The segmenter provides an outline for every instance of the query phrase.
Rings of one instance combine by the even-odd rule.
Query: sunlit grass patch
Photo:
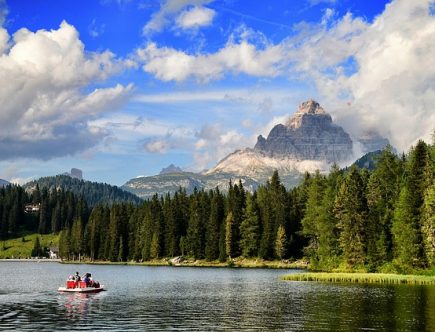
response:
[[[319,282],[346,283],[368,283],[391,284],[407,284],[430,285],[435,285],[435,276],[421,275],[405,275],[393,274],[371,273],[297,273],[283,276],[281,279],[291,281],[315,281]]]
[[[59,240],[59,236],[55,234],[38,234],[34,233],[3,241],[0,241],[0,259],[25,259],[31,257],[31,252],[34,246],[35,242],[37,236],[39,236],[41,242],[41,246],[44,247],[58,246]]]

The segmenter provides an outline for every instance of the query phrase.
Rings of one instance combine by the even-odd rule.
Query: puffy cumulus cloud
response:
[[[109,88],[90,89],[91,85],[110,76],[122,68],[123,64],[115,59],[113,53],[107,52],[87,54],[75,28],[63,21],[58,30],[32,32],[24,28],[14,34],[9,46],[0,58],[0,101],[2,108],[0,115],[1,130],[0,135],[0,154],[5,159],[17,157],[28,157],[45,159],[77,153],[98,143],[108,133],[103,129],[89,125],[88,121],[107,111],[116,109],[128,96],[132,86],[117,85]],[[92,90],[86,94],[83,90]]]
[[[182,29],[197,29],[198,27],[207,26],[211,24],[215,15],[215,11],[211,9],[204,7],[200,7],[196,6],[189,9],[185,10],[177,17],[176,22],[177,26]]]
[[[194,155],[194,164],[190,168],[195,171],[201,171],[208,168],[218,161],[234,151],[236,149],[241,149],[253,145],[255,141],[255,137],[249,137],[241,133],[234,129],[224,129],[220,124],[214,123],[214,124],[202,126],[200,130],[197,130]]]
[[[170,142],[164,139],[156,139],[158,140],[153,140],[144,144],[144,147],[147,152],[154,153],[165,153],[170,149],[172,148]]]
[[[395,0],[387,5],[384,12],[370,22],[349,12],[338,19],[335,10],[326,9],[320,21],[316,24],[303,22],[295,25],[293,34],[275,45],[269,42],[261,35],[256,38],[247,30],[237,38],[231,36],[225,46],[213,53],[190,53],[170,47],[160,47],[152,41],[136,53],[144,71],[163,81],[174,81],[179,82],[193,78],[200,82],[224,78],[228,74],[244,74],[263,78],[281,76],[315,87],[316,91],[313,96],[332,114],[334,118],[356,137],[366,130],[375,130],[387,137],[399,150],[405,150],[419,138],[429,139],[435,125],[435,84],[435,67],[432,62],[435,55],[435,27],[433,0]],[[266,97],[258,109],[266,113],[278,103]],[[197,147],[203,149],[211,144],[198,138]],[[315,5],[320,1],[311,1]],[[210,158],[216,155],[211,153]],[[331,3],[335,1],[322,1]]]
[[[430,0],[407,1],[398,0],[387,5],[384,13],[375,19],[373,23],[368,25],[359,36],[350,38],[359,46],[352,52],[357,68],[356,72],[349,76],[339,73],[334,81],[325,77],[317,81],[319,89],[324,95],[345,96],[351,101],[350,106],[337,107],[336,117],[357,135],[362,131],[373,128],[390,139],[393,145],[405,151],[420,138],[428,140],[435,127],[435,68],[432,63],[435,56],[435,19],[430,13]],[[342,99],[336,98],[335,105],[344,104]]]
[[[187,7],[192,6],[196,6],[203,9],[202,13],[196,12],[196,14],[191,14],[189,15],[186,11],[187,18],[186,25],[193,22],[195,25],[195,19],[199,24],[198,20],[203,21],[207,19],[206,15],[211,15],[211,12],[204,12],[204,8],[203,5],[213,2],[215,0],[162,0],[162,2],[159,11],[154,14],[151,18],[149,22],[145,25],[142,32],[146,35],[153,32],[159,32],[175,18],[181,11]],[[200,18],[199,13],[201,16]]]
[[[271,46],[263,49],[259,49],[254,45],[245,40],[238,43],[230,41],[221,49],[218,52],[209,54],[190,54],[168,47],[159,47],[154,43],[150,43],[144,48],[137,50],[138,58],[145,63],[142,67],[144,71],[153,75],[157,78],[164,81],[183,81],[192,77],[202,82],[222,78],[226,72],[231,72],[234,74],[244,74],[261,77],[275,77],[279,72],[279,68],[282,63],[282,54],[280,46]]]

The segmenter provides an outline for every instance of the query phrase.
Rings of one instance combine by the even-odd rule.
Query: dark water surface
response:
[[[252,269],[163,267],[76,265],[64,265],[56,263],[18,262],[0,262],[0,330],[114,330],[118,331],[183,330],[194,331],[233,330],[338,331],[370,330],[375,331],[435,331],[435,286],[386,286],[285,282],[278,279],[280,275],[299,271]],[[57,288],[64,284],[65,278],[77,270],[81,273],[90,272],[107,287],[108,291],[97,294],[57,294]]]

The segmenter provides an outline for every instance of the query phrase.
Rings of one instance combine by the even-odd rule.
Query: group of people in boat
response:
[[[87,288],[88,287],[100,288],[100,284],[98,281],[94,281],[92,277],[91,273],[86,273],[82,276],[80,276],[79,272],[76,272],[75,275],[70,275],[68,279],[70,281],[74,281],[75,287],[75,288],[79,287],[79,282],[85,282]]]

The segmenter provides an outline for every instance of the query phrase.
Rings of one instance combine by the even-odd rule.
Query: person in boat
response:
[[[91,274],[89,273],[85,273],[85,275],[83,277],[83,281],[85,282],[87,287],[90,286],[90,278]]]
[[[73,280],[77,282],[81,281],[81,276],[80,278],[79,272],[76,272],[73,278]]]

